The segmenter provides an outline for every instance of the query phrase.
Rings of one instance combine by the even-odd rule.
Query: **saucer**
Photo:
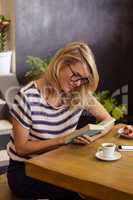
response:
[[[124,134],[124,128],[120,128],[117,132],[119,136],[129,139],[133,139],[133,136],[128,135]]]
[[[98,151],[98,153],[97,151],[95,155],[96,157],[96,158],[107,161],[112,161],[117,160],[121,158],[121,154],[119,152],[115,151],[113,156],[107,157],[108,156],[103,156],[103,152],[102,151]]]

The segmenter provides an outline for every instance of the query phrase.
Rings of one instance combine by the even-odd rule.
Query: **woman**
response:
[[[100,121],[111,118],[107,111],[103,107],[95,98],[93,94],[97,87],[99,78],[92,52],[86,43],[81,42],[73,42],[68,44],[57,52],[51,62],[46,72],[38,80],[30,82],[29,84],[20,89],[20,90],[16,96],[10,112],[12,116],[13,128],[13,133],[7,147],[10,158],[10,162],[7,175],[10,188],[15,194],[22,197],[35,198],[63,199],[81,199],[81,197],[76,193],[36,180],[25,175],[25,166],[24,161],[39,153],[43,153],[58,147],[66,143],[66,133],[69,134],[76,128],[78,121],[83,109],[85,109],[90,113],[96,117],[96,119]],[[79,137],[73,140],[74,143],[81,144],[89,144],[104,135],[100,134],[92,137],[86,136]]]

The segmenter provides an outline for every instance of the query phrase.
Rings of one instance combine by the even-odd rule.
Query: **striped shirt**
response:
[[[65,105],[57,108],[55,108],[48,104],[38,89],[35,82],[32,81],[32,82],[21,88],[15,97],[14,102],[10,110],[10,114],[25,128],[29,130],[29,140],[45,140],[55,138],[60,134],[62,134],[66,132],[74,131],[75,130],[78,123],[79,118],[82,112],[82,109],[73,110],[66,106]],[[12,132],[7,148],[8,153],[11,159],[19,161],[23,161],[32,157],[33,157],[33,155],[29,156],[22,156],[18,155],[15,149],[14,140],[14,136]]]

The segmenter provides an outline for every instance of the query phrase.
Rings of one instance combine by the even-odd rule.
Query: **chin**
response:
[[[65,88],[64,93],[66,93],[66,94],[71,92],[71,90],[70,89],[66,89]]]
[[[63,88],[64,93],[69,93],[77,90],[75,89],[77,88],[72,88],[71,86],[67,86]]]

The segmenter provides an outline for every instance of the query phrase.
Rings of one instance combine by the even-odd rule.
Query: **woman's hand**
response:
[[[106,135],[108,133],[103,133],[105,132],[101,133],[103,132],[100,133],[96,135],[91,137],[91,141],[93,142],[98,139]]]
[[[74,139],[73,138],[73,142],[71,143],[77,144],[81,144],[86,145],[84,144],[89,144],[93,141],[92,138],[92,137],[84,135],[81,136]]]
[[[84,135],[77,137],[74,139],[72,141],[73,144],[83,144],[81,145],[90,144],[92,141],[92,137],[86,136],[87,135]],[[67,134],[65,133],[61,135],[56,138],[58,146],[59,145],[67,144],[66,140],[67,142],[69,139],[68,140],[69,136],[70,134],[71,136],[71,131],[68,135],[68,132]]]
[[[105,133],[100,133],[94,136],[90,136],[92,137],[85,135],[81,136],[74,139],[73,142],[73,143],[78,144],[89,144],[93,142],[99,138],[107,134]]]
[[[107,134],[108,133],[99,133],[99,134],[92,136],[84,135],[77,137],[71,141],[73,142],[71,143],[78,144],[83,144],[83,145],[92,143],[93,142],[99,138]],[[71,136],[71,132],[69,133],[65,133],[61,135],[60,135],[56,138],[57,142],[58,145],[62,145],[67,144],[66,140],[67,141],[69,137],[70,134]]]
[[[81,145],[89,144],[93,142],[100,137],[104,135],[106,135],[101,133],[100,134],[93,136],[89,137],[91,136],[85,135],[84,135],[77,137],[74,139],[72,141],[73,144],[83,144]],[[66,142],[68,138],[68,135],[70,134],[71,136],[71,133],[70,133],[68,134],[63,134],[59,136],[55,139],[57,139],[57,144],[59,145],[68,144]]]

